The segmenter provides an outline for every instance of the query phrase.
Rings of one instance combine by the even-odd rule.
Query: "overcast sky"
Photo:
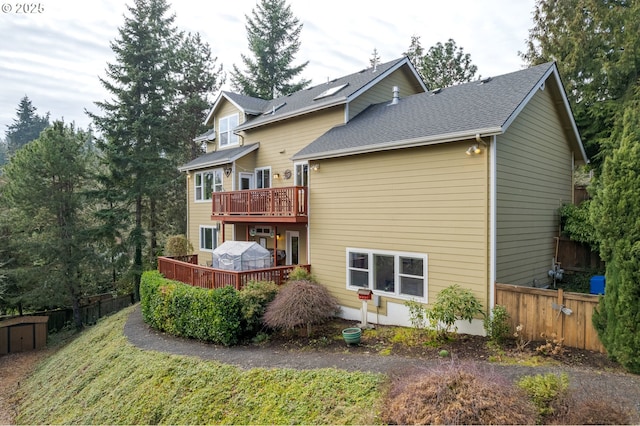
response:
[[[400,57],[409,46],[412,35],[420,36],[424,49],[451,38],[468,53],[484,78],[522,69],[523,63],[517,52],[524,50],[536,0],[287,0],[294,14],[304,26],[301,35],[301,48],[293,65],[309,61],[302,75],[316,84],[363,69],[368,66],[373,50],[377,49],[383,62]],[[25,3],[2,0],[0,16],[0,137],[4,138],[6,127],[16,116],[16,109],[21,98],[27,94],[40,115],[50,111],[52,119],[63,119],[85,128],[91,123],[83,110],[98,111],[93,102],[109,99],[97,77],[105,77],[106,64],[115,61],[110,45],[124,21],[123,14],[129,16],[126,4],[132,5],[132,0],[42,0],[38,3],[26,3],[41,7],[29,14],[17,9]],[[175,0],[170,3],[177,27],[186,32],[199,32],[210,45],[218,63],[228,70],[235,64],[241,66],[240,53],[248,53],[245,27],[246,15],[250,15],[258,0],[212,0],[207,2],[192,0]]]

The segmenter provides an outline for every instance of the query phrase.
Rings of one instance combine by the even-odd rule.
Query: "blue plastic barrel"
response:
[[[590,282],[590,293],[593,294],[604,294],[605,292],[605,276],[599,275],[600,276],[595,276],[591,277]]]

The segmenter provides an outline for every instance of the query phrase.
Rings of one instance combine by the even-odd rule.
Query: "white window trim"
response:
[[[413,300],[425,303],[428,303],[428,291],[429,287],[428,280],[428,255],[423,253],[392,251],[346,247],[346,289],[353,291],[357,291],[364,288],[350,285],[350,253],[360,253],[367,254],[368,258],[368,285],[367,289],[372,290],[373,294],[405,300]],[[400,277],[405,276],[419,278],[414,276],[400,273],[400,266],[399,262],[401,257],[405,257],[422,259],[423,263],[424,297],[400,293]],[[394,291],[390,292],[379,290],[374,288],[374,255],[394,256]],[[365,271],[364,269],[353,268],[353,269]]]
[[[194,191],[194,203],[211,203],[211,198],[204,198],[204,193],[202,190],[202,198],[200,199],[197,198],[197,175],[202,175],[206,173],[214,173],[213,192],[221,192],[224,190],[224,172],[222,168],[217,168],[215,169],[205,170],[194,173],[193,179]],[[219,190],[216,191],[215,178],[215,173],[220,173],[221,182],[219,186]],[[204,184],[203,178],[201,176],[201,183]],[[202,185],[202,186],[204,190],[204,185]]]
[[[219,146],[222,148],[239,145],[239,136],[234,133],[235,127],[227,126],[230,128],[226,132],[222,132],[222,127],[221,122],[230,120],[232,117],[236,117],[236,123],[237,121],[236,128],[239,124],[239,113],[235,113],[219,118],[218,129],[219,136],[218,134]],[[223,136],[222,138],[223,133],[228,134],[228,142],[225,144],[223,144]],[[232,141],[232,138],[235,138],[235,141]]]
[[[210,226],[200,225],[199,228],[198,241],[199,239],[199,250],[207,252],[213,252],[217,246],[218,230],[217,226]],[[204,242],[202,237],[203,229],[211,229],[212,233],[212,248],[208,248],[204,247]]]
[[[306,186],[308,186],[309,176],[309,165],[308,161],[303,161],[301,162],[295,162],[294,165],[294,184],[297,186],[305,186],[298,182],[298,176],[297,171],[298,167],[302,167],[306,165],[307,167],[307,184]]]
[[[272,184],[273,174],[271,169],[271,165],[266,167],[259,167],[254,169],[254,178],[255,180],[254,185],[256,189],[268,189],[266,188],[259,188],[258,184],[259,180],[257,175],[259,171],[269,170],[269,187],[267,188],[273,188]]]

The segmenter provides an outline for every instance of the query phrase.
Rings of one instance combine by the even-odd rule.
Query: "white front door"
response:
[[[294,265],[299,264],[299,231],[286,231],[286,245],[287,243],[286,252],[286,265]]]

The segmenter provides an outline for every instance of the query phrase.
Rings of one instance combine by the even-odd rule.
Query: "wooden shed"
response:
[[[11,353],[22,352],[46,347],[47,337],[47,328],[48,316],[22,316],[13,318],[0,322],[0,356]]]

